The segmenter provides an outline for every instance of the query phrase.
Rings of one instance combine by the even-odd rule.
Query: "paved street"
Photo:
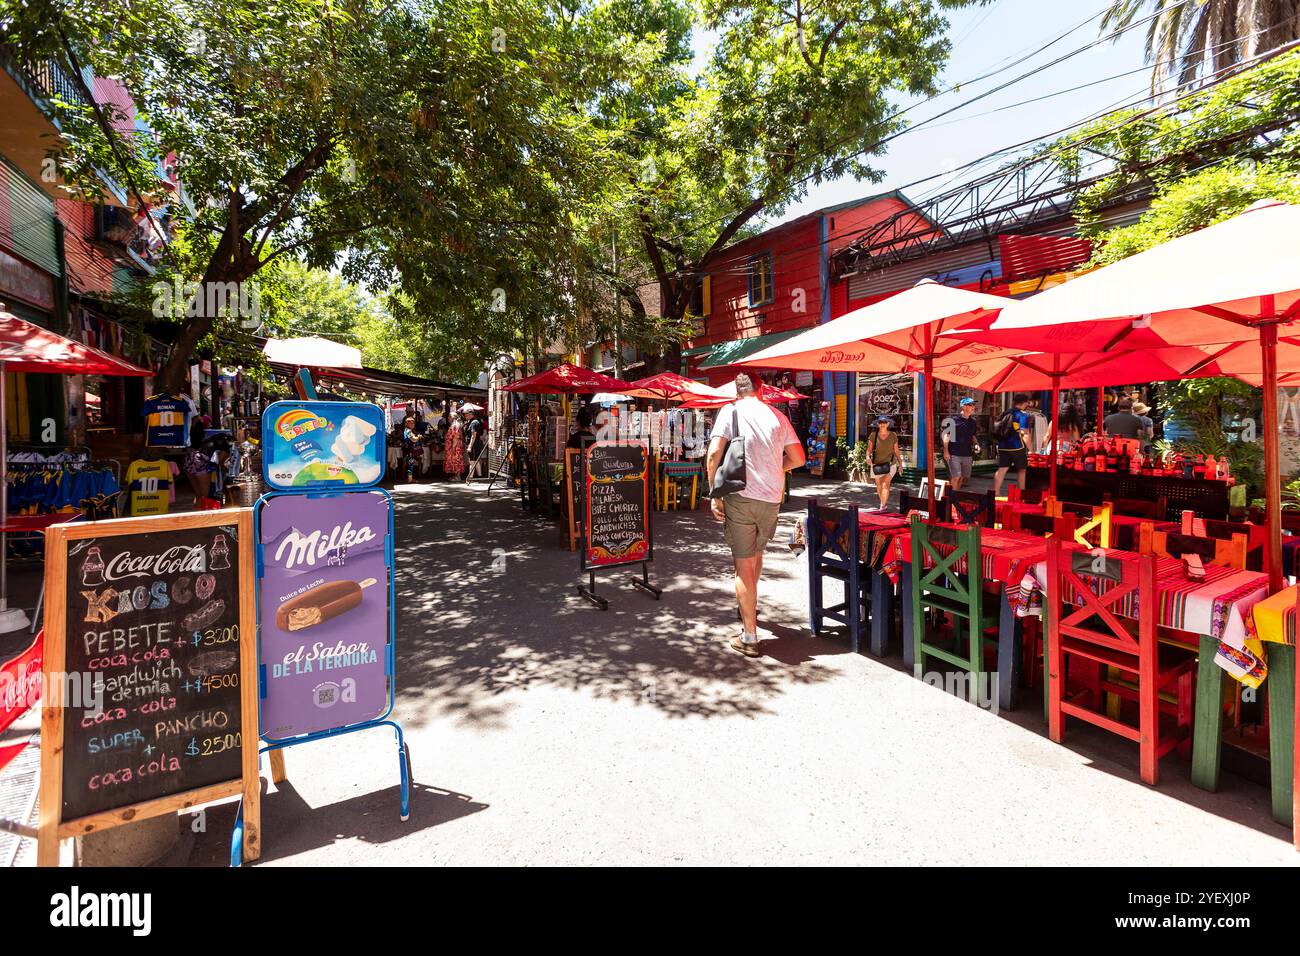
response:
[[[666,590],[660,603],[626,585],[627,571],[601,579],[612,606],[602,613],[574,595],[577,557],[558,548],[555,525],[521,515],[516,498],[500,490],[434,484],[398,489],[398,715],[408,733],[417,783],[409,822],[398,821],[397,760],[390,735],[377,730],[287,751],[290,782],[270,793],[264,804],[264,864],[838,864],[1296,864],[1287,831],[1270,820],[1267,789],[1225,773],[1223,793],[1209,794],[1191,788],[1187,763],[1167,758],[1158,790],[1138,782],[1136,750],[1083,728],[1072,730],[1069,749],[1050,743],[1036,709],[995,716],[906,676],[900,661],[850,655],[842,643],[811,638],[807,632],[804,564],[785,549],[784,534],[801,502],[795,498],[782,519],[782,538],[770,546],[760,610],[766,656],[751,662],[722,645],[737,630],[722,534],[703,511],[657,515],[654,578]],[[194,862],[224,863],[230,810],[217,808],[192,853]],[[848,486],[802,486],[800,495]]]

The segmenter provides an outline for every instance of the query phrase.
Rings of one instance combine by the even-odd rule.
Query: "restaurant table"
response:
[[[1064,500],[1090,504],[1101,504],[1108,494],[1112,500],[1125,498],[1153,501],[1164,497],[1172,514],[1187,508],[1203,518],[1226,519],[1229,512],[1230,486],[1224,481],[1171,476],[1143,475],[1117,471],[1095,472],[1080,471],[1061,467],[1057,473],[1057,497]],[[1027,470],[1027,486],[1031,489],[1047,489],[1050,483],[1049,470],[1046,466],[1030,466]]]
[[[870,649],[873,655],[879,657],[887,656],[895,620],[895,587],[899,579],[899,565],[892,546],[895,538],[908,530],[908,519],[904,516],[888,512],[874,511],[859,511],[859,558],[871,575],[871,616]]]
[[[1270,764],[1273,816],[1278,822],[1293,824],[1293,798],[1296,782],[1295,725],[1294,721],[1295,689],[1296,607],[1300,592],[1300,586],[1290,586],[1254,605],[1252,617],[1255,631],[1265,648],[1269,675],[1265,685],[1268,700]]]
[[[1156,558],[1156,580],[1160,598],[1156,625],[1197,635],[1197,645],[1172,641],[1197,652],[1198,660],[1192,750],[1192,783],[1203,790],[1217,790],[1220,775],[1224,672],[1248,674],[1256,685],[1268,671],[1263,661],[1247,645],[1254,640],[1250,622],[1253,609],[1268,595],[1268,577],[1258,572],[1207,565],[1205,580],[1188,581],[1180,559]],[[1041,592],[1048,575],[1045,559],[1031,570],[1020,593]],[[1137,592],[1110,606],[1117,616],[1133,619],[1137,618]],[[1133,555],[1112,548],[1100,553],[1122,559]]]
[[[1018,702],[1021,667],[1020,645],[1023,637],[1022,619],[1016,614],[1008,593],[1010,589],[1017,588],[1028,570],[1047,557],[1047,539],[1022,531],[981,528],[981,569],[985,584],[995,586],[999,594],[998,679],[998,705],[1000,709],[1013,710]],[[895,538],[898,560],[909,566],[900,576],[900,599],[902,606],[904,664],[909,670],[914,666],[911,556],[911,537],[909,529]],[[966,571],[966,562],[961,560],[952,569],[959,574]],[[956,529],[963,526],[947,523],[931,523]],[[927,567],[933,567],[933,559],[927,555]]]
[[[691,484],[690,497],[690,506],[693,510],[697,504],[698,481],[703,477],[703,466],[701,461],[658,461],[657,468],[656,488],[663,489],[667,480],[675,481],[690,479]],[[666,488],[664,495],[655,497],[660,498],[662,506],[667,507]]]

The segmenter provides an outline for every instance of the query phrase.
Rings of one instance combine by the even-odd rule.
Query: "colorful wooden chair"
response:
[[[1012,530],[1023,531],[1045,537],[1056,537],[1073,541],[1077,527],[1077,520],[1073,514],[1053,516],[1011,511],[1008,515],[1009,520],[1008,527]]]
[[[843,510],[820,507],[815,497],[808,502],[806,538],[809,566],[809,589],[810,626],[814,636],[820,637],[826,619],[844,625],[848,628],[851,650],[858,652],[863,612],[863,596],[864,570],[860,560],[859,508],[855,505]],[[826,577],[844,582],[845,601],[830,606],[825,603],[823,584]]]
[[[923,679],[927,658],[934,658],[968,672],[968,699],[976,704],[987,679],[984,657],[987,630],[993,628],[995,643],[999,616],[997,602],[984,596],[980,541],[980,525],[972,525],[960,530],[941,525],[929,525],[914,516],[910,525],[912,553],[911,574],[913,664],[915,677]],[[931,640],[928,612],[936,612],[951,617],[953,639],[951,647],[941,646]],[[957,570],[963,560],[966,570]],[[927,558],[933,566],[926,569]]]
[[[954,490],[947,495],[949,520],[961,524],[975,524],[985,527],[991,527],[995,524],[997,503],[993,492],[979,493]]]
[[[1107,499],[1112,506],[1114,514],[1138,518],[1144,518],[1154,521],[1167,521],[1167,500],[1164,496],[1153,501],[1141,499],[1121,498]]]
[[[1062,743],[1068,717],[1075,717],[1139,743],[1141,780],[1153,787],[1158,781],[1160,758],[1191,737],[1196,655],[1181,648],[1160,645],[1157,633],[1158,598],[1153,555],[1127,557],[1066,551],[1058,539],[1049,544],[1045,610],[1047,639],[1047,702],[1049,735],[1054,742]],[[1107,711],[1106,695],[1137,702],[1137,725],[1121,720],[1122,713]],[[1136,598],[1137,621],[1121,616],[1119,609]],[[1170,733],[1161,732],[1161,710],[1171,712],[1174,724]],[[1167,703],[1161,701],[1161,691],[1173,690],[1173,699]],[[1115,673],[1131,678],[1131,683],[1111,677]],[[1080,691],[1069,691],[1072,676]]]
[[[1049,496],[1044,499],[1044,506],[1047,516],[1062,517],[1068,514],[1076,516],[1077,524],[1074,534],[1076,542],[1087,547],[1098,546],[1105,548],[1111,547],[1112,510],[1113,506],[1110,502],[1097,506],[1063,501]],[[1095,540],[1088,538],[1095,532]]]
[[[1156,531],[1153,524],[1143,523],[1139,528],[1138,545],[1139,554],[1178,558],[1188,554],[1196,554],[1206,563],[1242,570],[1246,567],[1248,535],[1241,533],[1235,534],[1228,540],[1175,533]]]

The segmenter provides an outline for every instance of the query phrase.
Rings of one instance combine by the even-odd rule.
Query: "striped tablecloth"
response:
[[[1300,586],[1291,586],[1259,602],[1253,609],[1253,623],[1256,634],[1262,642],[1296,646],[1296,618],[1297,598],[1300,593]]]
[[[1255,571],[1238,570],[1209,565],[1204,580],[1189,580],[1183,570],[1182,561],[1160,557],[1156,561],[1156,580],[1160,606],[1156,617],[1159,626],[1210,636],[1220,643],[1215,661],[1237,679],[1252,686],[1258,686],[1267,673],[1262,646],[1254,631],[1251,613],[1254,607],[1268,595],[1268,576]],[[1019,589],[1020,613],[1025,613],[1027,598],[1038,592],[1032,603],[1041,603],[1042,582],[1047,580],[1047,565],[1045,559],[1036,564]],[[1118,616],[1136,619],[1138,615],[1138,595],[1134,591],[1111,607]],[[1096,553],[1120,559],[1135,557],[1130,553],[1111,549],[1104,552],[1098,549]],[[1083,604],[1077,594],[1067,592],[1065,599],[1076,605]],[[1113,585],[1103,579],[1095,579],[1104,591]]]
[[[898,583],[899,566],[895,551],[891,546],[898,536],[907,532],[908,519],[904,516],[886,512],[859,512],[859,535],[860,560],[870,568],[887,575],[892,583]]]

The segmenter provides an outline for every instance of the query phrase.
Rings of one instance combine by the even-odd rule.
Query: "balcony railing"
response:
[[[21,60],[11,48],[0,45],[0,63],[17,79],[29,87],[28,94],[45,102],[38,103],[47,114],[50,103],[55,100],[77,106],[90,106],[79,86],[65,68],[52,59],[44,59],[33,62]]]

